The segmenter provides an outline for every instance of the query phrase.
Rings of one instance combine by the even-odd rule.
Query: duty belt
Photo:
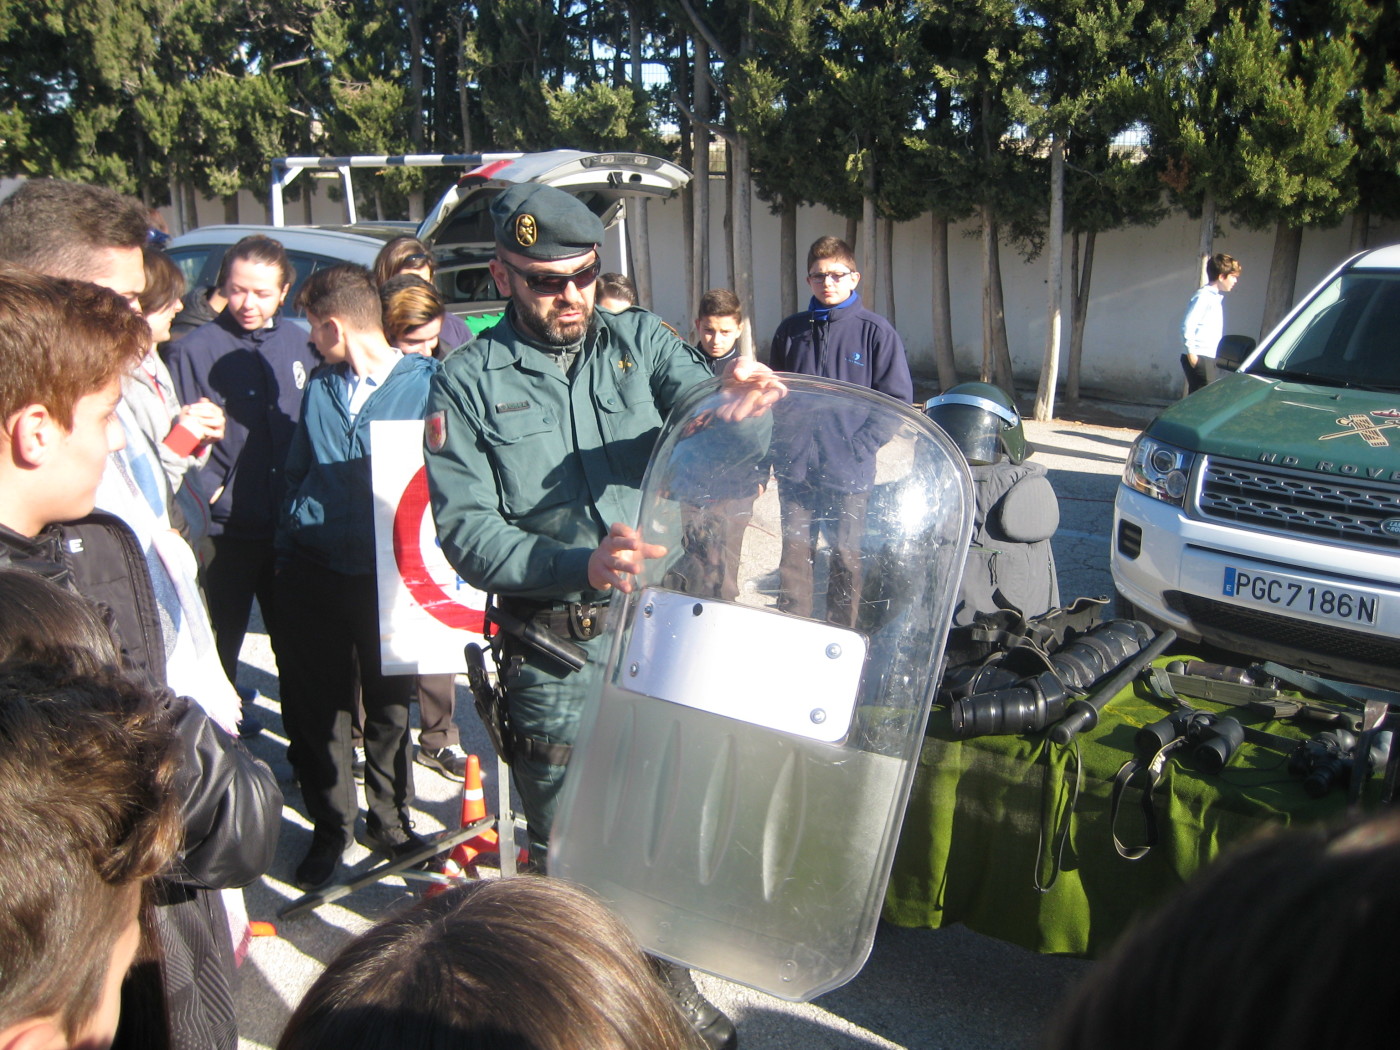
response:
[[[537,603],[519,599],[497,599],[501,608],[528,622],[534,623],[560,636],[582,641],[590,640],[602,632],[608,608],[606,603],[581,602]]]

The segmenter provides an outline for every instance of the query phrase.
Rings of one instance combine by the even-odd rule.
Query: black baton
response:
[[[1049,728],[1048,735],[1050,740],[1058,744],[1066,744],[1080,731],[1093,728],[1097,725],[1099,714],[1117,693],[1128,684],[1154,659],[1177,639],[1176,631],[1169,628],[1162,631],[1155,639],[1122,665],[1087,696],[1067,705],[1065,718]]]

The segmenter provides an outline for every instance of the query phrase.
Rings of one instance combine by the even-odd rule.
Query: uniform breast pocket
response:
[[[505,414],[493,420],[493,429],[487,436],[504,510],[513,519],[526,518],[544,509],[577,502],[582,498],[583,482],[565,431],[565,422],[548,410],[538,413]]]
[[[639,482],[645,470],[662,423],[662,419],[646,377],[634,372],[612,385],[601,388],[596,396],[601,429],[607,440],[606,454],[615,471],[623,478]]]

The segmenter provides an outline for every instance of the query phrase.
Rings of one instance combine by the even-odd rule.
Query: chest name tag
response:
[[[517,401],[519,402],[497,403],[494,409],[499,413],[508,413],[528,410],[531,406],[530,401]]]

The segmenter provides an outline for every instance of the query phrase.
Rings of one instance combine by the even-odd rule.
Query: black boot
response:
[[[648,956],[653,968],[666,991],[676,1003],[684,1016],[711,1050],[738,1050],[737,1030],[731,1020],[702,994],[695,984],[689,969],[653,956]]]

